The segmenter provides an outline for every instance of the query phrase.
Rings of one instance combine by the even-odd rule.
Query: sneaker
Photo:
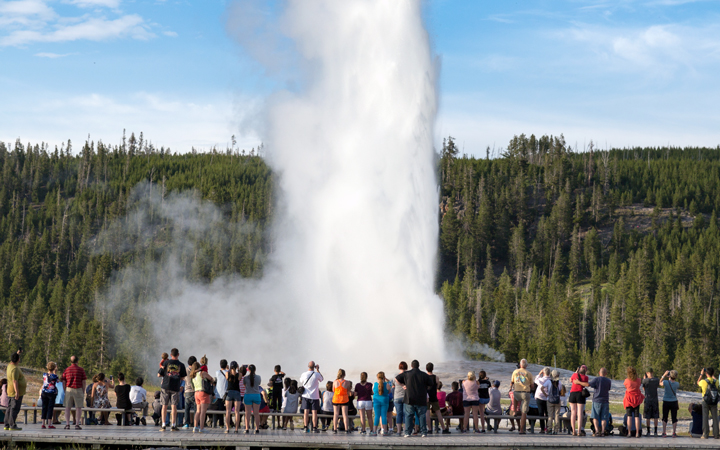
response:
[[[203,429],[199,428],[198,427],[197,433],[203,433]]]
[[[310,431],[311,431],[309,426],[307,427],[305,427],[305,431],[306,433],[310,433]],[[246,431],[247,433],[247,430]]]
[[[13,431],[20,431],[23,429],[21,428],[16,425],[14,425],[8,430]]]
[[[174,425],[171,427],[171,431],[179,431],[178,427]]]
[[[191,428],[189,426],[189,424],[186,424],[184,425],[183,425],[182,429],[187,429]]]
[[[313,430],[314,433],[318,433],[321,431],[316,427],[314,427]]]
[[[368,434],[371,436],[377,436],[377,433],[373,431],[372,431]]]
[[[409,434],[404,434],[405,439],[406,438],[410,438],[412,436]]]
[[[166,426],[163,424],[160,429],[161,432],[165,432],[166,430]]]
[[[451,434],[450,430],[447,428],[443,430],[442,433],[443,434]]]
[[[44,423],[41,427],[41,429],[46,429],[46,425],[45,427]]]
[[[52,426],[54,425],[50,425],[49,424],[48,429],[54,429],[57,427]]]
[[[337,434],[337,429],[334,429],[333,432],[333,434]]]
[[[196,433],[197,431],[197,427],[193,427],[193,433]]]
[[[144,417],[140,419],[141,424],[144,426],[146,426],[147,425],[146,420]],[[186,427],[189,427],[187,424]]]
[[[422,439],[423,438],[427,437],[427,435],[428,434],[424,433],[422,434],[421,435]]]
[[[11,428],[7,425],[4,426],[4,431],[9,431],[10,429]]]

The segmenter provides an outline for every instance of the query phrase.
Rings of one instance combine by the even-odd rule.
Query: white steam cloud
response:
[[[442,300],[434,293],[438,231],[437,210],[438,200],[433,133],[436,110],[436,69],[421,14],[421,3],[414,0],[372,1],[299,0],[287,2],[281,21],[284,38],[294,41],[297,59],[306,75],[302,89],[281,92],[269,98],[263,130],[266,155],[278,181],[278,209],[273,227],[274,247],[261,281],[222,277],[208,286],[189,283],[170,257],[164,262],[168,291],[151,306],[158,351],[179,347],[182,357],[207,353],[214,368],[219,358],[257,364],[260,372],[266,374],[278,362],[289,373],[299,373],[311,358],[322,364],[324,370],[392,370],[400,359],[440,362],[445,356]],[[186,222],[188,214],[179,215],[168,205],[160,209],[170,220]],[[231,10],[231,15],[243,14],[242,7]],[[211,220],[202,227],[217,229]]]

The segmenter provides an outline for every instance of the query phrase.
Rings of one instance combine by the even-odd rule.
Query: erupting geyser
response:
[[[168,330],[169,336],[159,336],[164,349],[176,344],[184,352],[256,363],[265,370],[280,362],[286,371],[301,371],[308,359],[316,359],[326,372],[338,369],[391,370],[400,359],[441,360],[444,355],[442,302],[434,293],[438,229],[437,212],[438,198],[433,145],[433,129],[436,112],[436,71],[421,14],[421,3],[415,0],[311,1],[288,1],[281,22],[283,35],[293,41],[307,77],[301,90],[274,94],[267,103],[263,136],[267,157],[276,174],[280,189],[274,227],[274,249],[263,279],[257,282],[225,279],[205,287],[184,285],[169,301],[179,310],[168,311],[169,304],[157,309],[172,316],[173,323],[187,322],[187,332]],[[180,306],[184,300],[203,307],[191,315]],[[242,7],[231,14],[243,14]]]

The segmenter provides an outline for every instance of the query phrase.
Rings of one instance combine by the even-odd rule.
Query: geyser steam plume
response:
[[[307,77],[303,90],[280,93],[269,98],[263,130],[266,155],[277,176],[279,205],[273,230],[275,243],[263,280],[253,281],[224,278],[207,287],[175,279],[153,312],[160,349],[178,346],[184,355],[208,353],[211,358],[223,357],[268,368],[279,362],[289,373],[299,372],[310,358],[322,363],[324,369],[392,370],[400,359],[440,360],[444,357],[442,301],[433,293],[438,230],[437,215],[438,196],[434,162],[433,129],[436,112],[436,70],[421,15],[421,3],[415,0],[323,1],[288,1],[281,23],[284,35],[293,40]]]

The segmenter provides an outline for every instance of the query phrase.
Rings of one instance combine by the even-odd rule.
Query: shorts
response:
[[[480,398],[478,403],[482,405],[489,404],[490,399],[488,398]]]
[[[339,407],[345,406],[349,406],[349,402],[339,403],[332,402],[333,406],[341,406]]]
[[[659,406],[657,402],[647,402],[647,400],[644,404],[644,417],[647,419],[659,419]]]
[[[239,391],[230,390],[228,391],[227,392],[226,401],[237,402],[241,402],[242,400],[242,396],[241,396]]]
[[[197,391],[194,393],[194,397],[196,405],[207,404],[207,405],[211,404],[211,395],[201,391]]]
[[[582,404],[585,405],[586,403],[586,398],[583,396],[581,391],[576,391],[578,392],[571,392],[568,398],[568,403]]]
[[[428,403],[428,408],[431,412],[433,414],[440,410],[439,402],[437,401],[433,401]]]
[[[388,412],[392,412],[394,409],[394,401],[392,400],[390,400],[388,407]]]
[[[71,409],[76,408],[80,408],[84,406],[84,399],[85,395],[83,389],[73,388],[67,388],[65,392],[65,401],[66,407]]]
[[[261,403],[261,394],[248,394],[246,393],[243,400],[244,404],[250,406],[248,405],[253,405],[255,404],[260,405]]]
[[[479,406],[479,401],[475,400],[476,401],[469,401],[463,400],[463,407],[468,408],[468,407]]]
[[[592,402],[592,406],[591,419],[596,419],[600,421],[607,421],[609,414],[609,403]]]
[[[311,399],[303,397],[302,402],[303,410],[315,411],[319,411],[320,409],[320,400],[318,399]]]
[[[357,409],[360,410],[372,410],[373,408],[373,402],[371,401],[358,401],[357,404]]]
[[[530,406],[530,402],[531,394],[530,392],[515,392],[514,396],[516,401],[520,402],[520,409],[521,413],[527,414]]]
[[[639,416],[640,411],[640,407],[639,405],[635,407],[631,407],[631,406],[625,408],[626,414],[629,415],[635,414],[635,416]]]
[[[165,389],[161,389],[161,404],[164,406],[175,406],[179,405],[179,391],[174,391]]]
[[[269,406],[266,406],[258,411],[261,413],[269,413],[270,411],[270,410]]]

